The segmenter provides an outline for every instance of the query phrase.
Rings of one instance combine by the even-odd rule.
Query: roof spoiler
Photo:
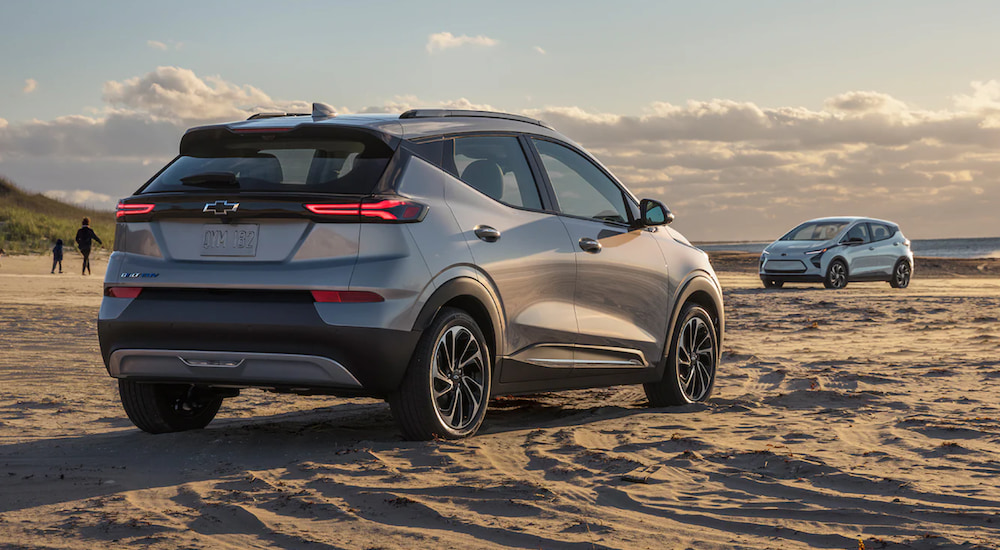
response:
[[[400,115],[400,119],[432,118],[449,117],[467,117],[490,118],[509,120],[522,122],[541,126],[553,130],[552,126],[542,121],[519,115],[498,112],[473,110],[431,109],[413,109],[405,112]]]

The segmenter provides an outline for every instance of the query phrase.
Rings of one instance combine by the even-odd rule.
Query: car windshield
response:
[[[784,241],[824,241],[832,239],[847,225],[847,222],[807,222],[795,228],[778,240]]]
[[[246,136],[218,133],[182,147],[181,154],[145,186],[139,193],[217,191],[221,188],[237,191],[270,192],[314,192],[344,194],[371,194],[386,167],[393,150],[387,145],[374,139],[357,136],[328,136],[305,139],[301,136],[270,135],[266,140],[257,135]]]

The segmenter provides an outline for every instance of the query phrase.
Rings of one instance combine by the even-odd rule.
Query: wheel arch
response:
[[[678,319],[682,310],[687,303],[695,303],[706,310],[711,317],[715,325],[718,347],[717,353],[721,353],[722,346],[725,329],[725,319],[723,299],[721,289],[707,273],[696,273],[691,275],[680,284],[674,300],[667,327],[667,333],[660,362],[656,369],[658,377],[662,375],[666,363],[663,359],[671,348]]]
[[[459,277],[445,282],[434,291],[422,308],[414,324],[414,330],[424,331],[443,307],[453,307],[463,310],[471,316],[479,326],[487,340],[491,353],[494,358],[493,367],[496,368],[496,361],[503,351],[504,326],[497,301],[487,288],[478,281],[470,277]]]

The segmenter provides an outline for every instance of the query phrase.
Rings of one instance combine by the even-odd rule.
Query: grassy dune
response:
[[[93,210],[72,205],[38,194],[29,193],[19,188],[6,178],[0,177],[0,246],[9,254],[45,252],[51,249],[57,239],[61,238],[68,249],[75,247],[74,238],[84,216],[91,218],[91,226],[108,247],[113,242],[114,230],[114,214],[110,212]]]

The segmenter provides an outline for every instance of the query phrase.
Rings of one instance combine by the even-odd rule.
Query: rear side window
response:
[[[513,136],[468,136],[454,139],[453,159],[456,172],[461,180],[494,199],[509,205],[540,210],[541,204],[538,189],[522,148],[517,138]]]
[[[890,238],[894,232],[890,227],[882,224],[870,223],[871,235],[872,241],[881,241]]]
[[[366,195],[371,193],[381,177],[393,152],[391,147],[373,136],[357,131],[341,131],[317,136],[315,131],[268,134],[241,135],[222,130],[214,129],[201,132],[206,135],[185,136],[180,155],[143,188],[139,193],[217,191],[222,190],[264,192],[311,192]]]

